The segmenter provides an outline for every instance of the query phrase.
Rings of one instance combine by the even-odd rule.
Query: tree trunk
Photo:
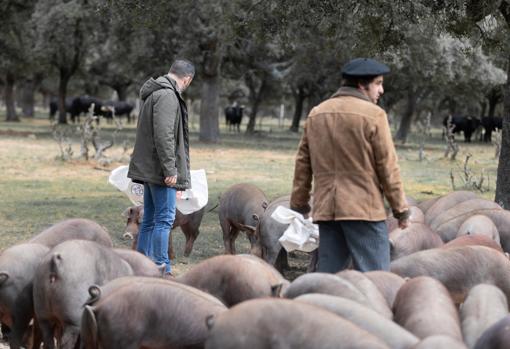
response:
[[[201,98],[200,117],[200,127],[199,140],[206,142],[219,142],[219,100],[220,78],[219,74],[211,77],[203,77]]]
[[[402,117],[399,128],[395,137],[398,140],[402,141],[402,144],[406,142],[408,134],[410,130],[413,116],[415,112],[417,98],[415,93],[411,90],[408,91],[407,105],[406,109]]]
[[[456,114],[457,106],[457,102],[453,99],[451,97],[447,97],[446,100],[448,110],[449,114]]]
[[[496,93],[492,92],[491,92],[488,97],[489,104],[488,117],[494,117],[496,107],[499,102],[499,97]]]
[[[504,97],[503,102],[504,106],[502,135],[501,140],[501,148],[498,165],[496,186],[495,201],[505,209],[510,209],[510,176],[508,175],[510,172],[510,56],[507,68],[507,80],[504,89]]]
[[[293,93],[293,95],[295,103],[295,108],[291,126],[290,129],[291,132],[298,132],[299,130],[299,126],[302,114],[303,114],[303,104],[305,99],[304,92],[302,86],[298,87],[298,91]]]
[[[485,113],[487,109],[487,102],[483,101],[482,103],[481,101],[481,109],[480,118],[481,118],[485,117]]]
[[[70,77],[70,75],[65,73],[65,71],[61,70],[60,75],[59,87],[58,104],[58,115],[59,113],[58,122],[60,124],[66,124],[67,120],[65,104],[66,99],[67,87]]]
[[[120,101],[125,101],[127,96],[127,90],[129,85],[118,85],[114,88],[117,93],[118,99]]]
[[[206,142],[219,142],[219,98],[221,78],[221,65],[223,57],[223,49],[221,43],[217,37],[213,36],[202,45],[203,62],[202,67],[203,81],[201,95],[200,120],[200,125],[199,140]]]
[[[15,96],[14,91],[15,81],[14,77],[11,73],[7,73],[6,78],[6,83],[4,89],[6,109],[7,114],[6,115],[6,121],[13,122],[19,122],[20,120],[16,113],[15,104]]]
[[[254,84],[251,84],[252,88],[250,88],[250,92],[251,110],[249,117],[249,121],[247,126],[246,133],[249,134],[253,133],[255,130],[256,118],[258,111],[258,109],[262,99],[262,95],[266,87],[267,81],[265,76],[262,81],[258,90],[253,88]]]
[[[36,86],[36,82],[32,79],[28,79],[24,81],[20,90],[19,103],[22,109],[23,116],[31,118],[35,117],[34,116],[35,94]]]

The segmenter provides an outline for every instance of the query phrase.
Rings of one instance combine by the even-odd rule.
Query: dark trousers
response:
[[[333,221],[319,222],[319,236],[320,234],[318,270],[320,272],[335,273],[344,269],[347,267],[351,258],[355,269],[363,272],[374,270],[389,270],[390,264],[390,248],[387,228],[384,221],[373,222],[356,220],[357,221]]]

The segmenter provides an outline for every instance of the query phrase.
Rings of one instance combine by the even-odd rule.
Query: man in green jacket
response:
[[[172,273],[168,253],[168,244],[170,231],[174,221],[176,212],[176,192],[191,188],[189,153],[188,124],[187,108],[181,94],[190,84],[195,74],[194,64],[186,60],[176,60],[172,65],[167,75],[146,81],[140,90],[140,96],[141,102],[135,144],[129,167],[128,177],[135,182],[144,184],[144,214],[138,237],[137,250],[149,257],[158,265],[164,265],[166,273]]]

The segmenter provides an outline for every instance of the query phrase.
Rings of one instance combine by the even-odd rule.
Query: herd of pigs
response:
[[[419,203],[408,197],[412,212],[409,227],[402,231],[391,214],[387,220],[391,245],[391,271],[374,271],[363,273],[349,269],[334,274],[306,273],[289,282],[280,274],[287,266],[287,256],[278,241],[287,227],[271,219],[271,214],[279,205],[289,207],[289,197],[281,197],[270,202],[259,188],[249,184],[236,184],[222,194],[218,210],[226,253],[200,262],[181,275],[169,278],[148,258],[132,249],[114,248],[108,232],[101,225],[86,219],[71,219],[59,222],[34,236],[31,240],[5,249],[0,255],[0,318],[3,333],[12,348],[74,348],[93,349],[240,348],[431,348],[495,348],[510,348],[510,318],[508,306],[510,285],[510,213],[498,205],[471,192],[459,191]],[[186,237],[185,255],[191,253],[204,213],[204,209],[188,215],[177,214],[174,227],[180,226]],[[142,207],[131,207],[124,212],[127,217],[126,235],[136,239],[143,212]],[[235,241],[240,231],[246,232],[251,244],[251,254],[235,255]],[[311,258],[309,270],[314,270],[316,259]]]

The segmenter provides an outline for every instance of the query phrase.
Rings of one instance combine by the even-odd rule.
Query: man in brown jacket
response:
[[[387,199],[401,228],[407,227],[409,214],[395,151],[386,114],[376,103],[383,92],[383,75],[389,73],[389,67],[372,59],[359,58],[351,61],[342,67],[343,86],[329,99],[312,109],[307,119],[296,157],[294,179],[290,205],[296,211],[306,214],[310,211],[309,202],[313,178],[313,222],[318,223],[320,237],[318,271],[334,273],[346,268],[351,257],[355,268],[360,271],[389,270],[390,260],[390,250],[383,197]]]

